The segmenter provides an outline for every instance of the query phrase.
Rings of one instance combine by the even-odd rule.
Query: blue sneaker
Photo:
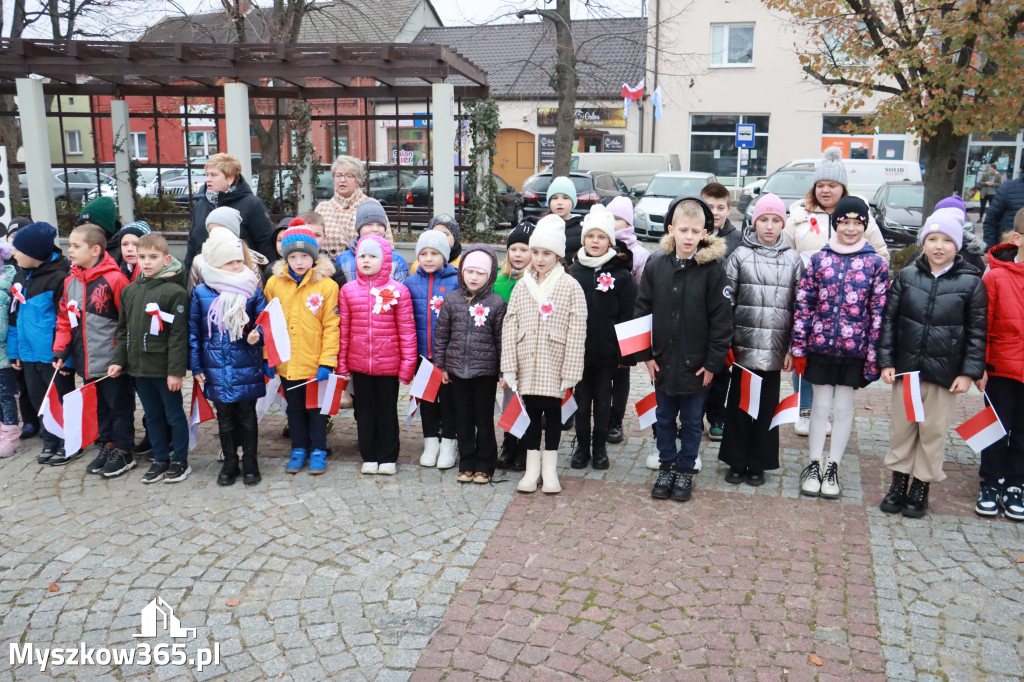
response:
[[[325,450],[316,449],[311,452],[310,461],[309,473],[313,475],[319,475],[325,473],[326,469],[326,460],[327,454]]]
[[[307,454],[304,449],[296,448],[291,451],[290,458],[286,467],[286,472],[293,474],[298,473],[305,466],[307,459]]]

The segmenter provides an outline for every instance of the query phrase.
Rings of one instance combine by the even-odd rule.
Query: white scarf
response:
[[[596,269],[601,267],[607,263],[618,254],[614,248],[609,248],[604,255],[596,257],[592,257],[587,254],[584,247],[581,247],[577,255],[577,262],[588,268]]]
[[[204,283],[219,294],[211,306],[207,317],[208,327],[208,335],[212,337],[214,324],[221,334],[228,333],[230,341],[238,341],[242,336],[244,326],[250,321],[245,309],[247,301],[254,293],[259,284],[257,277],[248,267],[237,273],[215,268],[204,262],[201,269],[201,273]]]
[[[560,263],[556,263],[541,284],[537,282],[537,273],[531,264],[525,271],[523,276],[520,281],[524,283],[528,291],[538,304],[542,304],[551,300],[551,295],[558,281],[564,273],[564,268]]]

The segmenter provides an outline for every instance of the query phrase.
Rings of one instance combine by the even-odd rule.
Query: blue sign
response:
[[[736,147],[739,149],[753,149],[755,145],[755,131],[756,129],[754,124],[737,124],[736,129]]]

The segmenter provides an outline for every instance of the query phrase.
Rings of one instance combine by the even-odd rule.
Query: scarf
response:
[[[865,237],[863,236],[853,245],[844,245],[839,242],[837,233],[833,233],[829,240],[828,244],[831,250],[837,254],[846,255],[852,254],[861,250],[867,242]]]
[[[577,255],[577,261],[587,268],[596,269],[601,267],[607,263],[618,254],[614,248],[609,248],[604,255],[596,257],[592,257],[587,254],[584,247],[581,247]]]
[[[247,301],[255,292],[259,284],[256,276],[248,267],[238,273],[229,272],[203,263],[201,272],[204,283],[219,294],[210,308],[207,318],[208,326],[208,336],[212,337],[214,324],[221,335],[227,332],[231,341],[238,341],[242,336],[244,326],[250,321],[245,309]]]
[[[226,195],[236,190],[237,185],[233,185],[221,193],[215,192],[207,189],[205,195],[208,202],[214,207],[218,206],[220,193]]]
[[[546,302],[550,301],[551,295],[558,281],[565,272],[564,268],[560,263],[556,263],[542,283],[537,283],[537,274],[532,265],[528,267],[520,281],[524,284],[530,294],[538,304],[542,304]]]

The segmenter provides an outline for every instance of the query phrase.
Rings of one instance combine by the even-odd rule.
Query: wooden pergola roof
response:
[[[459,75],[472,84],[455,86],[456,96],[470,98],[486,97],[488,92],[487,74],[451,48],[441,45],[412,43],[390,44],[202,44],[0,39],[0,93],[14,93],[14,79],[36,74],[51,81],[43,85],[46,93],[92,95],[219,96],[225,82],[242,82],[250,85],[250,97],[310,99],[340,97],[430,98],[431,85]],[[351,77],[374,78],[378,86],[350,86]],[[331,85],[309,85],[311,79],[322,79]],[[410,83],[409,79],[418,79],[423,85]]]

